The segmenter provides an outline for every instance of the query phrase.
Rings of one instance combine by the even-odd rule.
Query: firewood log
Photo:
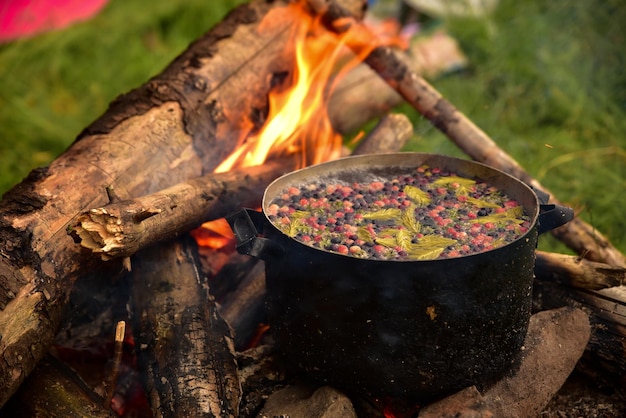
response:
[[[185,237],[140,251],[132,259],[134,328],[140,369],[146,371],[146,387],[149,401],[155,417],[238,417],[241,387],[239,382],[231,328],[221,317],[209,292],[205,277],[199,273],[200,268],[195,243],[191,237]]]
[[[84,381],[68,367],[49,354],[39,363],[34,371],[15,396],[0,411],[0,416],[19,418],[42,417],[77,418],[82,417],[105,418],[113,418],[117,416],[109,409],[104,407],[101,399],[87,387]]]
[[[142,86],[116,99],[104,115],[85,128],[74,143],[48,167],[34,170],[23,182],[4,194],[0,207],[0,406],[8,399],[48,349],[59,326],[60,318],[73,282],[82,274],[108,268],[75,245],[65,231],[79,213],[109,203],[108,190],[113,190],[120,199],[130,199],[154,192],[212,171],[239,143],[243,122],[249,129],[259,125],[259,116],[267,107],[267,94],[272,86],[272,74],[286,74],[292,69],[292,62],[285,52],[291,22],[287,21],[259,32],[259,22],[271,10],[287,2],[258,0],[239,7],[206,34],[193,43],[161,73]],[[122,270],[122,261],[114,263],[118,270]]]
[[[205,222],[223,217],[241,207],[258,205],[261,200],[264,188],[274,179],[295,168],[295,160],[269,162],[263,165],[221,173],[210,174],[178,184],[161,191],[129,200],[114,202],[100,208],[93,208],[78,217],[70,232],[76,242],[98,254],[104,261],[119,257],[129,257],[141,249],[172,238],[198,227]]]
[[[622,285],[626,283],[626,268],[614,267],[601,263],[590,261],[580,257],[551,253],[538,250],[535,265],[535,274],[538,280],[553,282],[568,286],[591,290],[598,290]]]

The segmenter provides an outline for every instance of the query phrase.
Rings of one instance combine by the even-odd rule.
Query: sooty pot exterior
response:
[[[417,401],[437,398],[468,386],[486,384],[513,366],[525,337],[531,312],[533,270],[538,233],[539,203],[535,193],[521,182],[501,172],[477,163],[443,156],[412,153],[354,157],[303,169],[276,180],[266,191],[263,204],[264,210],[278,192],[303,181],[315,181],[326,176],[347,181],[365,181],[368,174],[379,175],[424,164],[454,171],[457,175],[479,178],[501,189],[520,202],[532,220],[532,228],[516,241],[494,250],[458,258],[422,261],[386,261],[356,258],[312,248],[285,235],[272,225],[264,214],[250,211],[245,214],[248,223],[255,224],[252,232],[242,227],[241,213],[230,220],[239,242],[239,251],[265,259],[271,333],[287,359],[316,379],[351,392],[358,392],[377,397],[401,397]],[[560,215],[557,225],[566,222],[568,217]]]
[[[435,398],[468,386],[487,382],[512,366],[525,337],[530,316],[534,258],[537,233],[535,228],[522,239],[502,249],[463,258],[433,261],[407,262],[389,262],[357,259],[314,251],[303,245],[299,252],[292,249],[283,258],[266,260],[266,276],[269,299],[268,304],[272,334],[288,359],[317,379],[347,390],[363,392],[373,396],[398,396],[418,400]]]

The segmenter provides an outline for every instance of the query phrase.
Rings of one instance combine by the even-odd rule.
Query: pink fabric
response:
[[[0,0],[0,42],[4,42],[27,36],[31,36],[46,31],[63,28],[76,21],[88,19],[97,13],[106,4],[108,0]]]

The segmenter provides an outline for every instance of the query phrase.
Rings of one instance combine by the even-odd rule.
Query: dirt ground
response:
[[[614,390],[601,388],[579,373],[574,372],[568,380],[539,416],[539,418],[619,418],[626,417],[626,396],[622,390],[622,394]]]

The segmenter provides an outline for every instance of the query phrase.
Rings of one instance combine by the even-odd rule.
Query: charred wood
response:
[[[590,261],[580,257],[546,252],[542,251],[537,251],[535,265],[535,275],[538,280],[558,283],[567,286],[591,290],[598,290],[623,285],[626,281],[626,268],[615,267],[602,263]]]
[[[379,122],[363,141],[360,142],[353,151],[353,155],[360,155],[387,152],[400,151],[413,134],[413,126],[407,116],[403,114],[389,114],[382,118]]]
[[[221,173],[210,174],[175,185],[159,192],[89,210],[78,217],[70,232],[75,241],[99,256],[104,260],[121,257],[128,257],[148,246],[167,240],[196,228],[205,222],[221,218],[244,206],[259,206],[264,188],[274,179],[295,168],[295,161],[274,161],[263,165]]]
[[[286,386],[291,378],[288,374],[281,366],[275,354],[273,343],[270,342],[247,350],[239,353],[237,358],[239,367],[239,373],[242,386],[243,395],[240,405],[240,412],[242,417],[256,417],[269,396],[276,391]]]
[[[265,280],[264,263],[258,262],[254,266],[249,272],[245,279],[239,285],[236,290],[230,293],[222,300],[220,308],[220,313],[227,322],[233,329],[235,347],[238,351],[242,351],[248,347],[254,340],[256,335],[259,331],[259,327],[261,323],[267,323],[265,311]]]
[[[71,226],[70,233],[76,242],[100,256],[105,261],[114,258],[130,256],[141,249],[189,231],[205,222],[223,217],[229,213],[246,206],[260,206],[263,191],[270,182],[281,175],[295,169],[295,161],[281,160],[254,167],[207,175],[178,184],[161,191],[129,200],[113,202],[103,207],[91,209],[78,217],[75,224]],[[412,133],[412,125],[406,116],[397,114],[385,117],[370,134],[373,139],[363,141],[355,151],[362,154],[372,152],[377,148],[400,149],[394,142],[405,143]]]
[[[242,255],[235,251],[230,254],[227,261],[216,273],[211,271],[210,267],[205,266],[210,263],[211,252],[208,248],[205,255],[202,246],[199,249],[203,271],[208,273],[211,293],[218,303],[223,303],[224,298],[230,293],[236,291],[249,274],[260,261],[247,255]]]
[[[231,331],[228,325],[221,317],[209,293],[206,278],[199,274],[199,264],[195,250],[195,243],[190,237],[159,245],[138,253],[133,259],[133,294],[136,336],[139,362],[147,373],[146,389],[153,412],[157,417],[235,417],[239,415],[239,402],[241,393]]]
[[[0,351],[0,405],[4,403],[47,351],[59,326],[61,315],[74,280],[83,274],[104,269],[103,263],[80,249],[65,232],[79,213],[108,204],[107,190],[113,189],[120,199],[130,199],[149,194],[212,171],[240,143],[242,123],[250,130],[261,125],[258,115],[266,109],[272,74],[289,72],[293,64],[285,52],[291,22],[287,21],[259,32],[259,22],[272,9],[282,6],[287,2],[257,0],[236,9],[219,24],[195,42],[161,73],[142,86],[116,99],[105,113],[84,130],[70,148],[47,167],[33,171],[23,182],[6,193],[0,203]],[[121,271],[123,264],[119,261],[107,266]]]
[[[112,418],[117,416],[110,409],[103,407],[103,402],[72,369],[48,354],[38,365],[16,394],[0,411],[0,416],[8,416],[19,418],[41,417],[78,418],[86,417],[101,418]]]

